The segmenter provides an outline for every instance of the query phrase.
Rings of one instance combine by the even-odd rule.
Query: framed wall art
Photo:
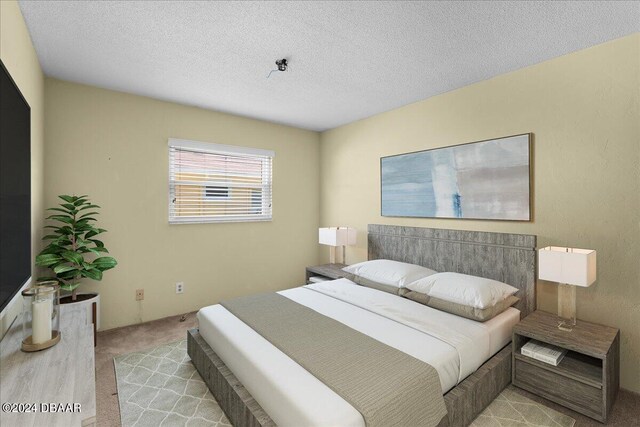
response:
[[[495,220],[529,221],[531,217],[530,192],[530,170],[531,134],[517,135],[422,151],[391,156],[381,158],[381,216],[400,217],[449,218]]]

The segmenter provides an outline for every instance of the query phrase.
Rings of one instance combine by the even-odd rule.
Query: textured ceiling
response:
[[[640,2],[473,2],[208,2],[170,1],[20,1],[20,5],[45,74],[52,77],[315,130],[325,130],[609,40],[640,31]],[[288,58],[290,71],[273,73],[270,79],[266,78],[276,59]]]

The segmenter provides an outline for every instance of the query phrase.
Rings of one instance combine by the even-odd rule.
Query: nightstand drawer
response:
[[[514,385],[533,392],[558,403],[582,413],[597,419],[602,419],[602,413],[598,410],[602,408],[603,396],[602,389],[594,387],[560,374],[544,369],[540,368],[520,359],[515,359],[514,380]]]

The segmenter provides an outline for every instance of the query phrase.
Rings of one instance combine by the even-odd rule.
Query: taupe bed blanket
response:
[[[437,371],[432,366],[350,328],[339,322],[276,293],[254,295],[222,302],[224,307],[334,391],[361,413],[368,427],[407,426],[436,426],[447,413]]]

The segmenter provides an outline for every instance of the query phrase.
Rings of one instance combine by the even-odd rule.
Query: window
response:
[[[272,219],[272,162],[274,155],[273,151],[184,140],[169,139],[169,223],[231,222],[236,221],[267,221]]]

